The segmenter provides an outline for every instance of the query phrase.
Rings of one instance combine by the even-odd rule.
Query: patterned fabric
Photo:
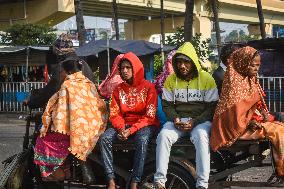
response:
[[[35,164],[39,165],[42,178],[43,177],[47,177],[53,173],[56,169],[62,165],[63,165],[64,161],[70,152],[69,153],[68,149],[70,145],[70,137],[67,135],[62,134],[54,132],[50,132],[52,133],[48,133],[44,138],[39,137],[37,138],[35,147],[34,160]]]
[[[217,151],[219,148],[233,144],[238,139],[247,140],[264,139],[266,138],[270,140],[272,144],[273,159],[275,164],[276,174],[279,176],[284,176],[284,124],[273,120],[273,117],[268,117],[268,121],[264,120],[259,112],[264,111],[268,112],[263,98],[262,91],[256,77],[248,77],[248,66],[252,63],[254,55],[256,51],[253,47],[245,47],[236,51],[231,55],[228,68],[226,72],[221,94],[221,97],[216,109],[212,124],[210,143],[213,151]],[[249,124],[252,119],[258,122],[262,127],[256,130],[249,129]]]
[[[99,85],[98,89],[101,95],[107,99],[109,99],[110,98],[113,91],[117,85],[123,82],[123,81],[120,76],[118,67],[118,63],[119,63],[124,54],[119,54],[114,61],[112,68],[111,74],[107,76],[105,80]]]
[[[172,51],[168,54],[168,55],[163,67],[163,72],[159,74],[156,78],[155,82],[154,80],[154,86],[155,84],[158,95],[161,94],[162,94],[163,90],[162,91],[164,84],[164,83],[167,77],[174,72],[172,65],[172,58],[174,55],[176,51],[174,50]]]
[[[256,49],[249,47],[245,47],[235,51],[231,56],[228,62],[228,66],[225,74],[219,103],[217,105],[214,116],[212,124],[211,139],[210,143],[213,150],[215,151],[223,146],[229,146],[235,142],[245,131],[249,122],[251,119],[256,109],[256,103],[260,101],[260,97],[258,93],[258,87],[259,85],[256,77],[247,77],[247,71],[248,67],[251,62]]]
[[[59,91],[52,96],[48,102],[48,103],[42,118],[43,126],[41,129],[41,134],[46,134],[49,128],[53,131],[69,135],[70,137],[70,144],[69,151],[78,158],[85,161],[87,156],[91,153],[100,135],[104,132],[107,121],[107,117],[106,106],[103,100],[99,98],[95,85],[80,72],[75,73],[67,76]]]
[[[158,127],[159,123],[156,116],[157,102],[157,94],[154,85],[148,81],[144,79],[144,69],[142,63],[136,55],[130,52],[125,54],[121,59],[125,59],[129,61],[132,65],[134,78],[131,85],[124,82],[118,85],[114,90],[112,94],[110,106],[110,120],[114,128],[118,130],[125,128],[125,125],[131,125],[130,130],[131,134],[135,133],[135,132],[144,127],[150,125],[154,125]]]
[[[257,91],[258,85],[256,77],[250,78],[246,75],[249,64],[251,61],[256,50],[256,49],[249,47],[244,47],[234,52],[229,60],[227,70],[225,74],[221,94],[220,101],[217,106],[215,113],[215,115],[219,115],[235,104],[239,102],[244,99],[248,99],[252,98]]]

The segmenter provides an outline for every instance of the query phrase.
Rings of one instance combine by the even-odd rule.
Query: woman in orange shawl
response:
[[[219,102],[216,109],[212,124],[210,144],[213,150],[216,151],[222,147],[227,147],[234,143],[238,139],[248,140],[257,139],[269,139],[272,144],[272,151],[276,175],[283,178],[284,174],[284,125],[280,122],[274,121],[274,117],[270,115],[263,99],[263,92],[258,82],[257,75],[260,64],[260,56],[256,49],[247,46],[237,50],[231,55],[225,76],[222,90]]]
[[[88,183],[93,182],[93,176],[90,169],[85,162],[87,157],[93,150],[99,137],[104,131],[106,126],[107,118],[106,106],[103,100],[99,96],[95,85],[83,75],[79,68],[80,66],[80,59],[67,59],[61,63],[61,70],[60,75],[65,79],[59,91],[52,96],[49,100],[41,120],[43,124],[40,130],[40,137],[38,137],[36,142],[34,162],[40,167],[41,175],[46,181],[63,180],[67,172],[62,167],[67,157],[70,153],[79,159],[83,175],[83,182]]]

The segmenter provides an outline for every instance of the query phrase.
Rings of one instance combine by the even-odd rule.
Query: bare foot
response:
[[[130,189],[138,189],[138,183],[134,182],[131,182]]]
[[[108,184],[108,189],[116,189],[116,185],[114,179],[111,179]]]

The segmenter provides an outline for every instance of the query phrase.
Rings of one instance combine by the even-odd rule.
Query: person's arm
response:
[[[56,93],[50,98],[48,102],[45,110],[42,116],[42,126],[40,130],[40,137],[44,137],[48,131],[49,128],[52,123],[52,112],[53,112],[55,107],[58,102],[59,94],[59,92]]]
[[[148,91],[147,95],[146,104],[146,108],[145,115],[141,118],[134,124],[129,128],[130,132],[130,134],[132,134],[136,132],[142,128],[146,126],[152,125],[155,122],[157,109],[158,98],[156,90],[154,86],[155,85],[151,85]]]
[[[40,89],[37,89],[35,92],[30,95],[29,99],[26,104],[27,104],[29,108],[33,109],[37,108],[41,108],[45,106],[52,95],[56,93],[60,88],[61,82],[63,81],[60,81],[59,71],[57,70],[55,70],[55,71],[51,78],[47,84],[47,85]]]
[[[223,69],[219,67],[217,70],[215,70],[213,74],[212,75],[212,76],[214,79],[217,86],[219,96],[221,94],[222,86],[224,78],[224,73]]]
[[[202,113],[194,119],[192,120],[193,122],[193,127],[206,121],[212,121],[217,103],[218,103],[219,97],[217,87],[213,78],[210,76],[207,81],[207,87],[204,95],[204,99],[205,107],[203,113]]]
[[[175,108],[174,95],[174,87],[171,85],[170,78],[168,77],[165,82],[164,84],[162,96],[162,103],[163,111],[165,112],[167,119],[168,120],[174,122],[174,121],[176,118],[180,118],[180,116],[177,112]]]
[[[126,129],[125,128],[125,121],[121,112],[119,101],[118,90],[115,89],[112,94],[110,106],[110,118],[109,118],[112,124],[113,128],[114,128],[118,131]]]

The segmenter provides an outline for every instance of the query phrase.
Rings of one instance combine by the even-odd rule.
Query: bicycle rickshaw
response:
[[[23,143],[23,152],[9,158],[4,161],[5,169],[0,179],[2,186],[7,189],[24,188],[62,188],[65,186],[72,186],[92,188],[97,188],[105,184],[103,169],[99,153],[99,150],[95,149],[89,157],[96,180],[95,185],[87,185],[83,184],[80,166],[76,159],[72,157],[68,158],[71,176],[63,181],[59,182],[44,182],[40,177],[39,171],[33,163],[33,148],[40,124],[41,113],[31,113],[26,119],[26,130]],[[211,153],[211,172],[209,181],[211,185],[218,183],[228,183],[231,175],[241,171],[252,167],[267,166],[263,161],[268,155],[267,150],[269,150],[269,142],[265,140],[259,141],[238,141],[229,148],[220,150],[220,151]],[[196,175],[195,168],[195,152],[194,145],[190,142],[189,138],[183,138],[173,145],[169,164],[168,175],[168,180],[166,186],[167,189],[195,189],[195,179]],[[125,142],[117,142],[113,144],[114,158],[114,166],[117,177],[117,182],[121,188],[128,188],[132,164],[131,162],[135,149],[130,140]],[[144,173],[140,188],[146,188],[147,184],[153,181],[153,175],[155,171],[155,139],[153,139],[149,146],[147,159],[145,164]]]

